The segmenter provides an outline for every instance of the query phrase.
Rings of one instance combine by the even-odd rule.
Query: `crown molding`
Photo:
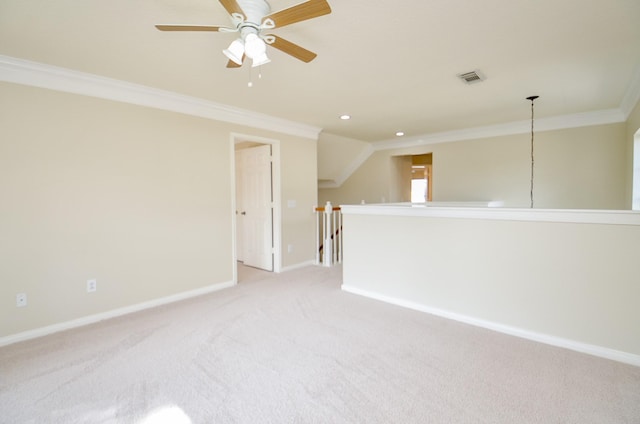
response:
[[[366,162],[366,161],[374,151],[373,146],[367,144],[363,149],[354,159],[348,166],[344,168],[342,173],[336,179],[330,180],[318,180],[318,188],[324,189],[329,188],[337,188],[341,186],[360,166]]]
[[[626,93],[622,100],[619,108],[615,108],[589,112],[536,119],[535,126],[537,131],[547,131],[626,122],[636,106],[640,101],[640,64],[634,73]],[[421,135],[400,140],[396,138],[372,142],[374,150],[385,150],[467,140],[526,133],[530,131],[531,120],[524,120],[515,122],[495,125],[470,128],[445,132]]]
[[[119,80],[26,60],[0,55],[0,81],[43,88],[159,109],[235,124],[292,135],[314,140],[318,139],[321,128],[311,126],[202,99]]]
[[[353,162],[342,174],[339,179],[319,182],[319,188],[339,188],[359,166],[375,151],[398,149],[435,144],[527,133],[531,130],[531,120],[524,120],[509,123],[487,126],[475,127],[451,131],[421,135],[400,140],[396,138],[372,142],[371,147]],[[604,110],[536,119],[535,127],[538,132],[547,131],[626,122],[633,110],[640,101],[640,65],[635,73],[633,78],[619,108],[608,109]]]
[[[385,150],[451,142],[527,133],[531,130],[531,120],[524,120],[504,124],[476,127],[458,130],[422,135],[400,140],[394,139],[384,140],[372,143],[374,150]],[[547,131],[625,122],[627,117],[621,109],[609,109],[599,111],[557,116],[553,117],[536,119],[535,124],[536,131]]]
[[[325,189],[338,188],[341,186],[335,181],[337,180],[325,180],[322,179],[318,180],[318,188],[321,189]]]
[[[319,182],[319,188],[339,188],[359,166],[363,164],[373,152],[460,141],[528,133],[531,129],[531,120],[523,120],[510,123],[479,127],[422,135],[400,140],[394,139],[383,140],[371,143],[371,148],[364,151],[346,168],[339,178],[335,180]],[[536,131],[548,131],[625,122],[631,110],[627,113],[621,109],[609,109],[599,111],[537,119],[535,123]],[[625,99],[629,96],[632,110],[638,100],[634,101],[628,94]],[[638,96],[640,99],[640,77],[637,81]]]
[[[626,121],[630,115],[633,111],[636,106],[640,101],[640,65],[639,65],[630,84],[625,96],[622,101],[620,108],[624,115]]]

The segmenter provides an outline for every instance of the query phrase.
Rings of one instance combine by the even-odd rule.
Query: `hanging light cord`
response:
[[[540,96],[531,96],[526,99],[531,101],[531,165],[530,188],[530,208],[533,208],[534,204],[533,189],[534,191],[534,100]]]

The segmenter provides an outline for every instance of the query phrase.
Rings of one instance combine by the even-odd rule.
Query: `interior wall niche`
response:
[[[396,188],[398,195],[399,201],[419,203],[427,201],[432,201],[433,189],[432,187],[433,177],[432,173],[433,153],[424,153],[426,154],[393,156],[393,165],[395,169]]]

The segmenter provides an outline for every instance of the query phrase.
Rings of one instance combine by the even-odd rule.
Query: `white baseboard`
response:
[[[236,284],[232,281],[212,285],[194,290],[183,292],[173,295],[101,313],[87,316],[73,320],[31,330],[0,338],[0,347],[15,343],[32,339],[75,328],[95,323],[101,321],[160,306],[210,293],[234,286]]]
[[[311,260],[300,263],[281,268],[279,272],[285,272],[294,270],[302,268],[313,265],[315,265],[315,261],[314,260]]]
[[[341,288],[344,291],[403,307],[423,312],[483,328],[526,339],[587,354],[612,360],[640,367],[640,355],[633,354],[595,345],[593,345],[559,337],[534,332],[522,329],[455,313],[448,311],[430,307],[422,304],[388,296],[343,284]]]

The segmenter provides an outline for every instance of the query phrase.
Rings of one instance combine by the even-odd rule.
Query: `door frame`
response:
[[[273,257],[273,272],[277,273],[281,272],[282,260],[281,242],[282,238],[281,184],[280,147],[280,140],[238,133],[230,133],[230,140],[231,186],[231,206],[232,228],[232,260],[233,282],[238,284],[237,265],[237,242],[236,238],[237,230],[236,203],[236,181],[235,148],[236,144],[246,142],[271,145],[272,165],[272,181],[273,207],[273,246],[274,250]]]

